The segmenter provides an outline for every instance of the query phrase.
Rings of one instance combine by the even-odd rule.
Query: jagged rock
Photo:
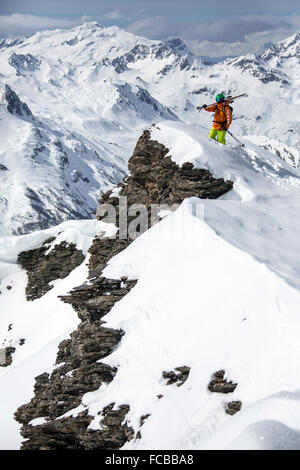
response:
[[[242,402],[240,401],[231,401],[226,404],[225,412],[230,415],[233,415],[239,411],[241,411],[240,410],[242,406]]]
[[[74,417],[68,417],[50,421],[38,426],[27,426],[23,432],[24,437],[29,440],[23,443],[22,450],[28,450],[102,450],[100,449],[111,450],[118,449],[123,446],[125,442],[133,438],[133,429],[122,423],[129,410],[129,405],[122,405],[117,409],[113,411],[113,403],[104,408],[102,412],[103,418],[101,422],[103,429],[95,431],[87,429],[92,419],[86,411],[83,412]]]
[[[125,406],[118,412],[112,409],[104,423],[107,427],[106,431],[91,431],[84,429],[84,424],[88,426],[92,418],[88,416],[80,417],[78,426],[76,427],[77,418],[67,417],[57,423],[57,418],[80,404],[84,394],[99,388],[103,382],[109,383],[117,373],[116,369],[101,363],[97,362],[111,353],[120,341],[124,332],[103,327],[100,318],[106,313],[135,285],[135,281],[128,281],[126,277],[121,280],[110,280],[103,277],[97,277],[87,284],[77,287],[67,296],[62,296],[62,300],[71,304],[78,314],[82,321],[78,327],[71,335],[70,339],[61,341],[57,357],[57,367],[50,376],[46,373],[36,377],[35,394],[29,404],[21,406],[15,414],[17,420],[23,424],[22,435],[30,440],[24,443],[23,449],[61,448],[72,449],[99,449],[118,448],[134,435],[132,430],[122,423],[129,407]],[[33,427],[29,425],[30,421],[38,417],[47,417],[47,422],[39,426]],[[107,252],[105,258],[102,254],[102,261],[110,259]],[[92,254],[91,259],[92,266],[94,263]]]
[[[280,82],[286,84],[288,83],[287,75],[277,69],[269,69],[265,68],[265,63],[258,57],[252,56],[254,57],[245,57],[230,59],[227,62],[228,64],[247,72],[254,77],[258,79],[263,83],[276,82]]]
[[[208,386],[208,388],[211,392],[222,393],[231,393],[234,391],[238,384],[236,383],[232,383],[232,381],[227,381],[227,379],[224,379],[225,371],[223,370],[219,370],[214,373],[210,382]]]
[[[120,189],[119,196],[127,197],[127,207],[123,208],[119,206],[119,198],[115,196],[111,190],[103,194],[98,208],[96,217],[101,221],[105,216],[101,215],[101,206],[104,204],[110,204],[116,208],[117,220],[118,225],[123,210],[127,212],[128,207],[136,203],[142,204],[146,206],[148,210],[148,214],[150,219],[150,208],[152,204],[167,204],[170,206],[174,204],[179,204],[186,198],[194,196],[205,199],[215,199],[232,189],[233,185],[232,181],[225,181],[221,178],[215,179],[207,169],[196,169],[192,163],[186,162],[180,167],[167,155],[169,151],[165,146],[156,141],[152,140],[150,132],[146,130],[139,139],[135,148],[132,156],[129,160],[129,165],[130,175],[124,182],[119,185]],[[129,224],[136,216],[130,216],[126,212],[126,219]]]
[[[27,300],[34,300],[41,297],[47,292],[54,287],[48,283],[56,279],[67,277],[71,271],[81,264],[85,258],[81,250],[77,250],[76,245],[63,242],[55,246],[47,255],[46,253],[49,248],[49,243],[54,239],[49,239],[44,242],[42,247],[32,250],[21,252],[18,257],[18,263],[27,271],[28,279],[28,283],[26,289],[26,296]]]
[[[6,84],[5,86],[4,93],[4,99],[6,103],[7,110],[12,114],[28,117],[34,120],[34,117],[31,111],[27,105],[27,104],[22,102],[16,93]]]
[[[168,379],[167,384],[168,385],[175,383],[177,383],[177,386],[181,386],[188,378],[190,370],[190,368],[186,366],[180,366],[182,367],[178,367],[174,368],[174,371],[163,371],[162,376],[166,379]]]
[[[26,72],[32,72],[40,68],[41,62],[41,60],[35,57],[31,54],[17,54],[14,52],[10,57],[8,61],[10,65],[16,69],[17,75],[21,75]]]
[[[0,367],[6,367],[12,364],[12,355],[15,351],[15,348],[13,347],[6,347],[1,349],[0,350]]]

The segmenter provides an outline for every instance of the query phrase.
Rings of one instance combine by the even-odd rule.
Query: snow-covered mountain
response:
[[[97,220],[67,222],[54,228],[26,235],[1,238],[1,343],[7,357],[7,366],[1,370],[0,403],[2,407],[1,445],[5,448],[18,448],[22,439],[12,416],[18,406],[18,420],[22,422],[26,448],[67,448],[96,449],[105,447],[131,449],[299,449],[299,391],[300,351],[298,338],[299,324],[299,224],[295,223],[300,201],[300,171],[276,155],[244,138],[245,150],[208,141],[205,127],[194,128],[174,121],[164,121],[150,128],[149,147],[137,147],[135,163],[142,148],[156,159],[157,182],[161,182],[163,173],[177,165],[184,179],[173,178],[173,191],[189,194],[194,189],[232,180],[233,188],[217,199],[188,198],[172,213],[131,243],[110,238],[116,231],[115,226]],[[187,162],[210,171],[216,180],[211,182],[202,169],[203,183],[197,183]],[[146,172],[144,188],[155,196],[153,174],[149,175],[153,185],[148,185]],[[87,262],[92,263],[90,278],[87,282]],[[83,283],[70,297],[66,292]],[[77,249],[80,253],[76,261],[72,258]],[[22,389],[16,385],[22,378]],[[57,298],[63,294],[64,304]],[[80,323],[71,305],[80,316]],[[34,378],[38,378],[33,392]]]
[[[86,23],[72,30],[43,32],[24,39],[0,41],[0,176],[1,180],[0,285],[0,448],[9,449],[25,448],[30,449],[299,449],[300,431],[300,369],[299,326],[300,274],[298,213],[300,200],[298,80],[299,72],[299,34],[273,45],[261,55],[232,58],[214,64],[193,55],[179,38],[163,42],[146,40],[116,28],[103,28],[97,23]],[[125,178],[122,185],[102,196],[102,200],[116,203],[123,193],[134,203],[181,203],[176,212],[163,211],[161,221],[134,240],[114,238],[118,227],[92,218],[100,194]],[[197,105],[212,102],[217,91],[233,94],[247,91],[250,96],[234,103],[235,117],[231,129],[246,144],[243,149],[228,141],[226,147],[207,138],[211,115],[194,110]],[[143,130],[129,163],[130,177],[126,162]]]
[[[200,123],[210,127],[210,115],[196,112],[197,105],[214,101],[214,95],[220,91],[231,94],[247,91],[250,97],[235,104],[235,118],[232,129],[237,135],[252,135],[256,143],[261,142],[280,154],[284,145],[283,159],[287,153],[298,165],[299,121],[298,101],[299,49],[299,35],[295,35],[285,41],[275,44],[262,55],[228,59],[220,63],[209,62],[192,54],[180,38],[164,42],[147,40],[115,27],[105,28],[95,22],[89,22],[69,30],[44,31],[23,39],[2,40],[0,44],[1,132],[0,164],[1,168],[1,233],[26,233],[32,230],[49,227],[64,220],[91,217],[101,192],[122,179],[127,170],[126,164],[138,135],[148,125],[161,119],[180,120],[194,127]],[[30,117],[16,108],[18,99],[31,113]],[[14,110],[10,105],[9,96],[14,96]]]

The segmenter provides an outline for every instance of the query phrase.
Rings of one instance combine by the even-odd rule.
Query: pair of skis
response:
[[[243,97],[247,97],[249,95],[246,93],[239,95],[232,97],[233,96],[229,96],[223,100],[226,102],[227,100],[230,103],[234,101],[235,99]],[[210,104],[205,107],[207,107],[214,106],[218,104],[220,104],[216,102],[211,104]],[[205,108],[202,106],[198,106],[196,109],[200,111]]]
[[[232,97],[233,96],[229,96],[223,101],[226,101],[230,103],[234,101],[235,99],[243,97],[247,97],[248,95],[247,93],[243,93],[243,94]],[[227,128],[227,131],[231,136],[239,145],[239,146],[243,147],[246,145],[239,141]],[[203,109],[206,109],[202,106],[198,106],[196,109],[200,111]],[[205,106],[206,107],[214,106],[218,104],[217,102],[216,102],[209,105]]]

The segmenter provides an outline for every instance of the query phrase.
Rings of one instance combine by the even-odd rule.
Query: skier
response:
[[[225,135],[226,137],[226,132],[230,125],[232,121],[232,108],[229,104],[229,100],[225,98],[223,94],[219,92],[216,97],[217,104],[211,105],[212,106],[203,105],[204,110],[210,112],[215,112],[214,120],[212,129],[210,130],[209,137],[223,144],[226,144]]]

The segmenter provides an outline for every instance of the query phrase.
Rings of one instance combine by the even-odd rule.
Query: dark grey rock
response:
[[[237,412],[241,410],[242,404],[242,402],[240,401],[231,401],[226,404],[225,411],[227,414],[232,415],[236,414]]]
[[[101,429],[94,431],[87,429],[93,418],[85,411],[74,417],[69,416],[59,420],[60,416],[80,405],[84,394],[99,389],[103,383],[112,382],[118,370],[100,362],[118,346],[124,331],[105,328],[101,318],[136,285],[136,281],[123,277],[119,280],[106,279],[101,273],[111,258],[122,251],[131,243],[131,239],[103,238],[99,237],[95,238],[89,250],[89,282],[75,288],[67,295],[61,296],[61,300],[72,305],[81,320],[77,329],[71,334],[70,338],[60,343],[56,360],[57,366],[51,374],[44,373],[35,378],[34,396],[30,402],[18,408],[15,414],[16,420],[22,424],[22,436],[26,439],[21,449],[32,450],[87,449],[85,450],[118,449],[128,441],[134,438],[135,432],[126,422],[126,416],[129,411],[129,405],[125,403],[115,409],[113,402],[102,410],[99,415],[101,420]],[[214,178],[207,170],[194,168],[192,164],[187,163],[180,168],[167,156],[168,150],[158,142],[151,140],[149,131],[145,131],[139,140],[129,163],[130,176],[121,184],[121,195],[127,195],[129,205],[133,203],[144,203],[148,209],[152,203],[179,203],[187,197],[217,198],[232,188],[232,182]],[[21,253],[18,260],[28,273],[27,299],[32,300],[41,296],[50,289],[49,281],[66,275],[82,261],[82,255],[74,246],[63,243],[56,246],[47,256],[46,252],[53,240],[49,238],[39,249]],[[165,378],[179,386],[187,380],[190,368],[185,365],[164,373]],[[109,192],[102,195],[101,204],[109,202],[117,206],[118,200]],[[170,46],[158,45],[155,52],[162,56],[170,51]],[[29,426],[30,421],[38,417],[45,417],[46,422],[37,426]],[[150,415],[142,415],[141,426]],[[56,147],[61,153],[62,147],[58,140]],[[148,100],[148,95],[141,94],[140,99]],[[173,46],[182,47],[177,43]]]
[[[236,383],[232,383],[232,381],[228,381],[227,379],[224,379],[225,371],[223,370],[219,370],[214,373],[210,382],[208,386],[208,388],[211,392],[222,393],[232,393],[236,388],[238,384]]]
[[[17,75],[24,75],[24,73],[29,72],[34,72],[34,71],[39,69],[41,64],[41,60],[34,56],[30,54],[17,54],[14,52],[10,57],[8,61],[10,65],[16,69]]]

